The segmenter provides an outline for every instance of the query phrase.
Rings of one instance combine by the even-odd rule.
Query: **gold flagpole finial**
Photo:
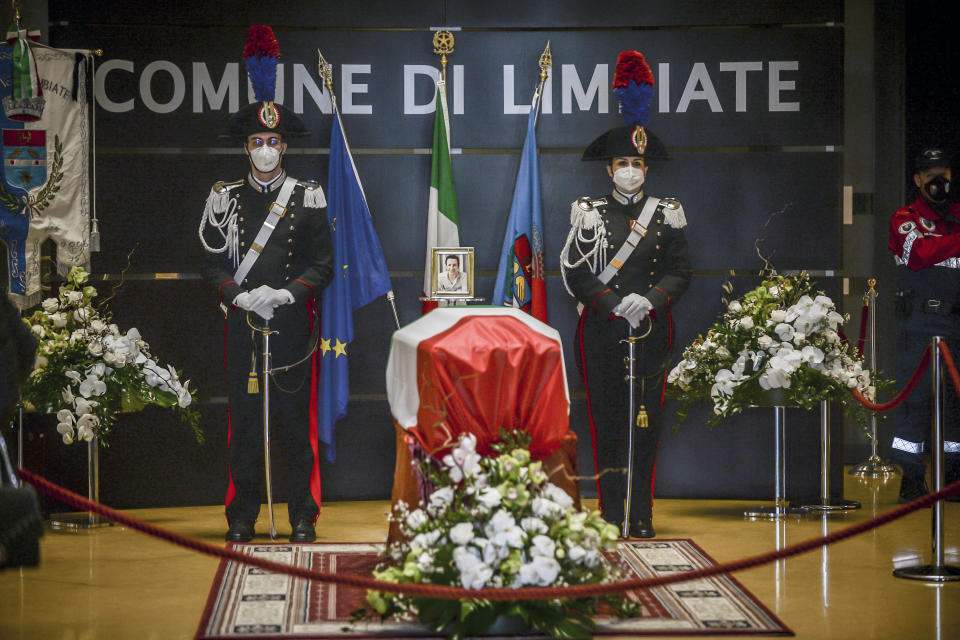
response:
[[[332,96],[333,92],[333,78],[332,80],[333,69],[332,65],[326,61],[318,47],[318,73],[323,80],[324,84]]]
[[[336,108],[333,80],[333,69],[332,64],[328,63],[323,56],[319,48],[318,49],[318,74],[321,78],[330,95],[331,105]]]
[[[540,81],[541,87],[547,78],[552,65],[552,55],[550,49],[550,42],[549,40],[544,50],[539,59],[540,77]]]
[[[453,53],[454,49],[454,37],[452,32],[447,30],[435,31],[433,38],[433,45],[435,54],[441,55],[442,77],[444,84],[446,81],[446,77],[447,55]]]

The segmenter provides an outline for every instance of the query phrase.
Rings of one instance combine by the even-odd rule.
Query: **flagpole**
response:
[[[435,54],[441,55],[442,79],[444,86],[446,83],[447,55],[454,51],[454,37],[452,32],[445,29],[435,31],[432,42]]]
[[[324,83],[330,96],[332,111],[335,117],[339,114],[335,95],[332,77],[332,65],[327,62],[318,48],[318,72]],[[397,329],[401,327],[395,301],[396,297],[392,289],[385,294],[386,300],[390,307]]]
[[[538,109],[534,116],[534,127],[536,125],[540,111],[540,103],[539,99],[542,95],[542,91],[546,81],[549,76],[549,72],[552,67],[552,55],[550,49],[550,42],[549,40],[542,54],[540,55],[538,63],[540,69],[539,82],[534,95],[534,103]]]

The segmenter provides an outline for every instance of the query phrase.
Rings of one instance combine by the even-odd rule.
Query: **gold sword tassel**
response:
[[[636,426],[642,428],[649,428],[649,418],[646,410],[645,405],[641,404],[636,418]]]
[[[636,419],[636,426],[642,428],[649,428],[649,417],[643,401],[645,394],[645,378],[644,371],[640,371],[641,387],[641,394],[640,396],[641,402]]]

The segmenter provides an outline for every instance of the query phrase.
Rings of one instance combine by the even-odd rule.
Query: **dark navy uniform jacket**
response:
[[[303,205],[305,188],[299,184],[294,189],[289,201],[286,213],[264,247],[264,251],[242,284],[234,282],[235,267],[226,252],[218,254],[206,253],[205,277],[217,286],[221,302],[228,307],[241,291],[251,291],[264,284],[277,289],[285,288],[291,292],[297,305],[313,297],[318,298],[332,275],[333,250],[330,231],[324,208],[310,208]],[[269,208],[276,198],[283,181],[282,177],[274,182],[270,192],[264,193],[249,177],[243,184],[230,190],[230,198],[236,201],[240,261],[244,257],[266,218]]]
[[[607,320],[625,295],[636,293],[646,297],[654,307],[652,314],[656,324],[663,326],[669,323],[670,303],[683,294],[689,286],[691,271],[687,243],[681,222],[668,223],[665,217],[675,210],[665,208],[651,219],[646,236],[642,239],[619,271],[607,284],[603,284],[586,263],[567,271],[567,284],[588,313]],[[605,226],[606,239],[608,243],[607,260],[611,260],[629,235],[633,224],[648,199],[646,195],[634,203],[626,203],[613,196],[607,196],[607,205],[599,205],[598,210]],[[588,252],[590,247],[579,247],[582,252]],[[577,257],[571,250],[571,259]]]

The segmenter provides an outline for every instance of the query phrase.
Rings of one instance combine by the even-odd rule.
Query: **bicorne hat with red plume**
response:
[[[642,54],[637,51],[623,51],[618,55],[613,84],[613,92],[619,103],[621,112],[626,126],[611,129],[597,138],[588,146],[583,155],[582,160],[601,160],[608,161],[613,157],[640,156],[649,159],[665,159],[669,157],[664,144],[646,127],[650,114],[650,105],[654,92],[655,79]]]
[[[246,105],[230,118],[227,128],[221,137],[244,138],[252,134],[267,131],[290,137],[310,135],[301,118],[292,111],[274,102],[276,83],[276,72],[281,50],[270,26],[262,25],[252,25],[249,30],[244,52],[247,73],[251,84],[256,102]]]

